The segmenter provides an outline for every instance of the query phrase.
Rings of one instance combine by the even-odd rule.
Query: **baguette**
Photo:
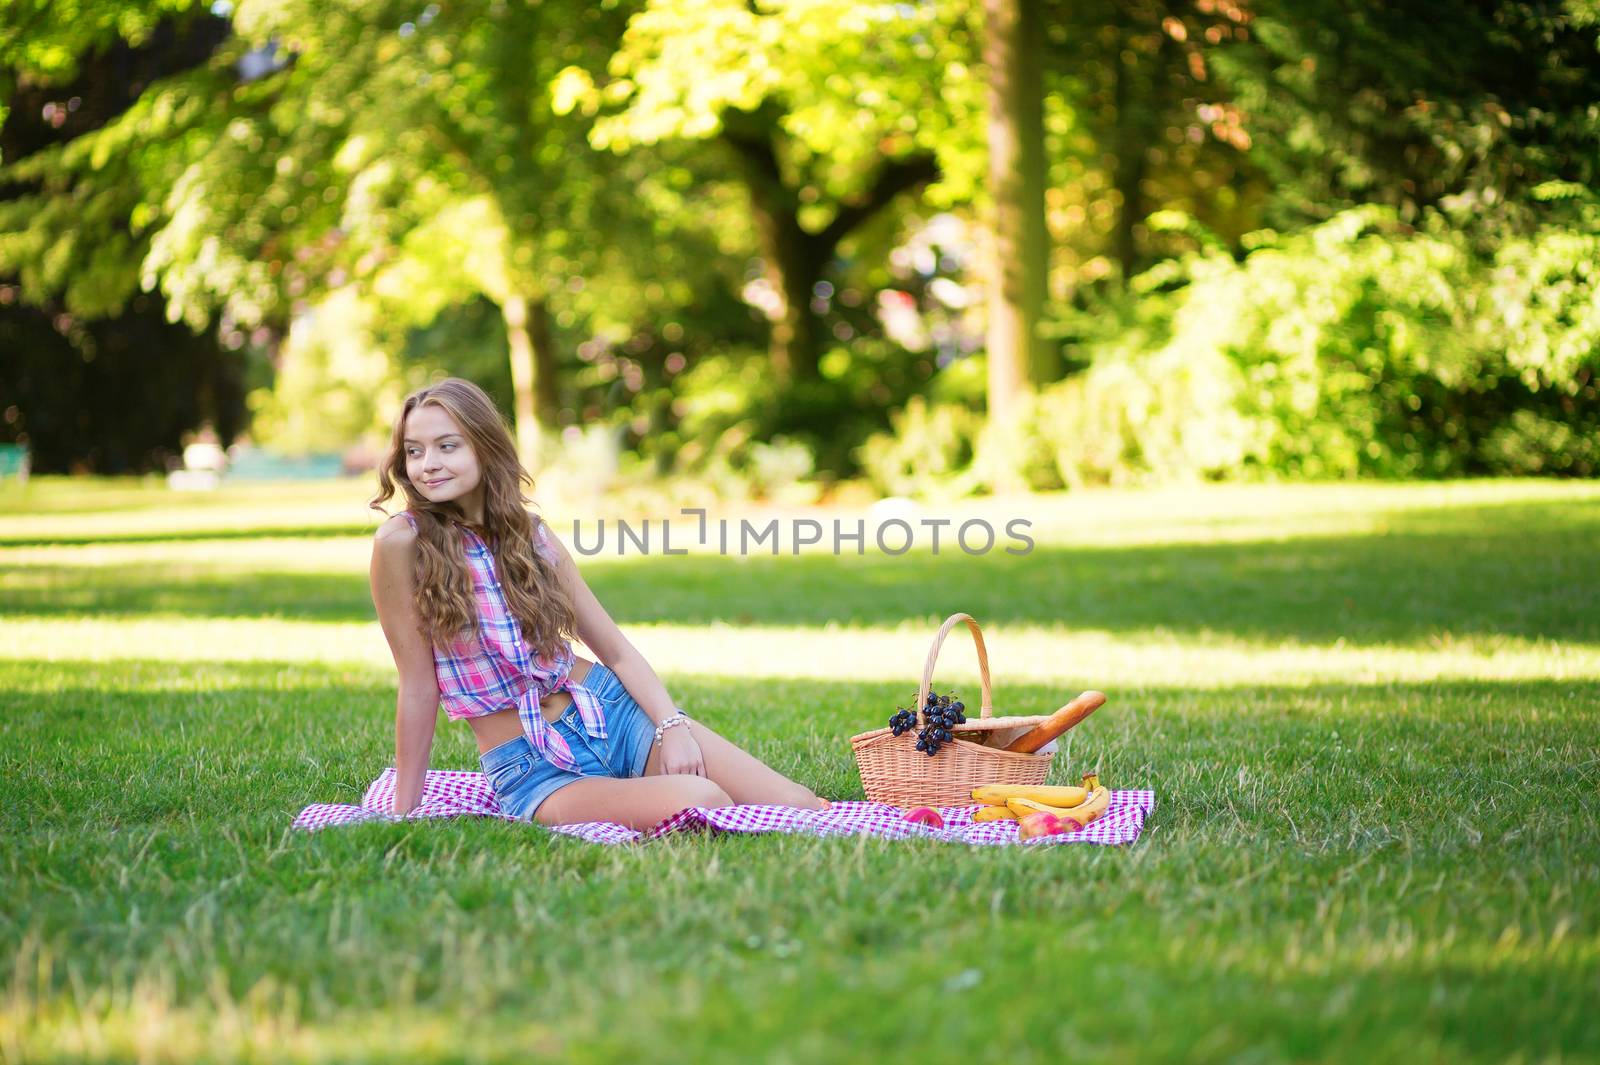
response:
[[[1006,746],[1004,750],[1022,753],[1033,753],[1076,725],[1105,703],[1107,696],[1102,692],[1091,690],[1086,691],[1051,715],[1048,719]]]

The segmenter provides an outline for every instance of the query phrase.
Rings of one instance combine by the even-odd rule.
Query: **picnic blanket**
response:
[[[946,825],[940,829],[906,821],[902,810],[886,804],[861,801],[837,801],[821,812],[777,805],[743,805],[684,808],[642,833],[617,823],[603,821],[536,827],[597,843],[614,844],[647,841],[678,832],[706,830],[748,833],[774,832],[825,836],[862,834],[896,839],[918,837],[977,845],[1094,843],[1119,844],[1135,841],[1155,803],[1153,790],[1112,790],[1108,812],[1079,832],[1019,840],[1015,821],[972,822],[973,806],[940,809]],[[313,804],[303,808],[291,827],[308,830],[376,820],[393,821],[472,816],[514,819],[500,810],[484,775],[477,771],[428,770],[418,806],[403,818],[390,814],[397,773],[391,766],[369,785],[361,804]]]

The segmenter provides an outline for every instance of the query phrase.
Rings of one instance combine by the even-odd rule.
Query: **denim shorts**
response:
[[[565,739],[579,767],[577,774],[562,770],[542,757],[524,734],[480,754],[480,765],[503,812],[525,821],[532,821],[541,803],[558,789],[585,776],[642,777],[655,740],[654,725],[613,671],[595,662],[580,685],[594,692],[602,705],[607,731],[606,739],[591,738],[584,728],[578,706],[571,704],[557,721],[549,724]]]

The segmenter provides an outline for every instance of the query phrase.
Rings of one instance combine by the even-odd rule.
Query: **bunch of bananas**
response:
[[[973,814],[974,822],[1018,820],[1032,813],[1043,812],[1074,821],[1081,828],[1104,814],[1109,805],[1110,791],[1100,783],[1097,773],[1084,773],[1083,786],[1032,786],[993,784],[980,786],[972,790],[971,797],[982,804]]]

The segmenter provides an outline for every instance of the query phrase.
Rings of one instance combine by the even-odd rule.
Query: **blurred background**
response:
[[[393,2],[388,0],[12,0],[0,20],[0,473],[157,474],[184,488],[235,479],[338,476],[371,468],[401,395],[443,373],[469,376],[496,395],[535,473],[565,468],[609,484],[681,482],[728,497],[816,502],[851,494],[964,495],[1175,481],[1596,474],[1600,467],[1600,194],[1600,3],[1292,0],[931,0],[919,3],[757,0]]]

